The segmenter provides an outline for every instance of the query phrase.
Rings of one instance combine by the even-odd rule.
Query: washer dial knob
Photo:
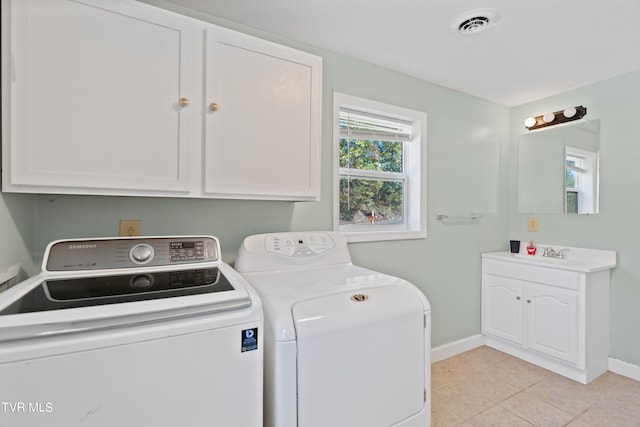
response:
[[[129,254],[131,261],[137,264],[145,264],[149,262],[153,259],[155,253],[153,247],[145,243],[141,243],[136,245],[131,249]]]

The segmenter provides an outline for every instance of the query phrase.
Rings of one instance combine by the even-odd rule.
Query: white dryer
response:
[[[259,299],[246,280],[220,259],[219,240],[211,236],[149,237],[84,239],[52,242],[46,249],[42,273],[0,293],[0,426],[22,427],[43,426],[155,426],[159,427],[262,426],[263,382],[262,311]]]
[[[265,427],[385,427],[389,426],[424,427],[430,424],[430,304],[419,288],[402,279],[353,265],[346,241],[342,235],[331,232],[302,232],[254,235],[244,239],[234,268],[243,275],[262,298],[265,321]]]

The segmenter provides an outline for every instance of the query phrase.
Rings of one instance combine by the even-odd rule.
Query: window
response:
[[[580,173],[581,159],[577,158],[573,156],[567,155],[566,160],[566,213],[579,213],[579,193]]]
[[[426,113],[420,112],[334,92],[334,162],[335,168],[334,229],[346,235],[348,241],[364,241],[421,238],[426,237]]]
[[[597,153],[583,150],[574,147],[566,146],[565,150],[566,170],[566,178],[565,182],[566,196],[566,213],[587,214],[598,213],[598,188]]]

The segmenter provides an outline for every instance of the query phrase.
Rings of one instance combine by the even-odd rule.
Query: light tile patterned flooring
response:
[[[484,346],[432,364],[432,427],[450,426],[473,427],[481,426],[504,427],[532,426],[545,427],[559,426],[582,427],[640,427],[640,382],[609,372],[602,375],[588,385],[584,385],[488,347]]]

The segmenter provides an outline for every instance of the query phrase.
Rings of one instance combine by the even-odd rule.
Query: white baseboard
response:
[[[439,346],[431,349],[431,363],[439,361],[465,352],[484,345],[485,341],[485,335],[479,334],[474,336],[469,337],[450,343]]]
[[[640,366],[631,364],[620,360],[609,357],[608,362],[608,369],[612,372],[635,380],[640,382]]]

